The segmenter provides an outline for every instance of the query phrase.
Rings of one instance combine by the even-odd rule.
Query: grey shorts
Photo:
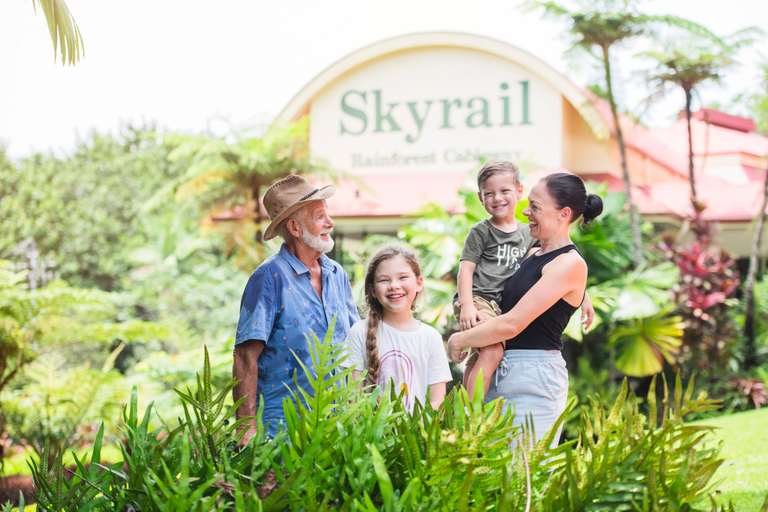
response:
[[[525,425],[525,416],[532,415],[536,441],[541,439],[564,411],[567,403],[568,387],[568,375],[565,362],[559,350],[505,350],[503,359],[491,379],[491,385],[485,398],[486,403],[501,397],[506,398],[505,411],[510,407],[514,407],[514,425]],[[557,431],[552,447],[556,446],[559,441],[561,428]]]

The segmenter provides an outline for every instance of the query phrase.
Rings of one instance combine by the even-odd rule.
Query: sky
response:
[[[262,125],[275,119],[297,92],[325,68],[356,50],[385,39],[416,32],[447,31],[471,33],[500,40],[534,54],[581,86],[598,81],[597,71],[587,65],[576,67],[562,56],[569,45],[563,21],[543,19],[540,12],[522,12],[518,0],[389,0],[383,3],[364,0],[136,0],[66,0],[85,39],[85,58],[73,66],[62,66],[60,58],[56,61],[43,12],[34,13],[32,0],[3,0],[0,4],[0,142],[12,158],[22,158],[41,151],[67,155],[93,130],[117,134],[122,126],[155,122],[160,130],[226,135],[230,130]],[[726,4],[709,0],[649,0],[637,2],[643,13],[679,15],[702,24],[721,36],[754,24],[768,32],[768,0],[732,0]],[[617,71],[625,82],[618,92],[626,108],[638,114],[651,126],[671,123],[683,105],[682,95],[671,94],[642,111],[638,106],[648,92],[636,69],[641,61],[631,56],[644,48],[627,49],[617,60]],[[702,102],[727,104],[735,94],[756,90],[759,77],[757,63],[761,53],[768,58],[768,36],[738,56],[741,65],[729,71],[721,86],[709,86],[701,91]]]

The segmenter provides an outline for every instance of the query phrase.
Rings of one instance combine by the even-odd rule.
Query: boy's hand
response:
[[[462,304],[459,324],[462,331],[467,330],[483,322],[484,320],[472,302],[466,305]]]

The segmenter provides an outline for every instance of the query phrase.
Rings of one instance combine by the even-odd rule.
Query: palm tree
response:
[[[597,59],[603,67],[607,93],[620,152],[623,181],[629,207],[634,252],[633,259],[633,267],[638,267],[643,260],[642,243],[639,216],[631,195],[631,184],[627,167],[625,145],[613,88],[613,78],[611,68],[611,50],[618,44],[628,39],[648,33],[654,24],[666,24],[682,27],[693,33],[719,41],[716,37],[703,27],[687,20],[670,16],[654,16],[642,14],[630,9],[627,0],[588,0],[582,3],[584,8],[577,11],[571,11],[562,6],[550,1],[534,1],[527,4],[535,8],[542,7],[547,15],[566,20],[569,24],[569,31],[573,40],[573,49],[581,48]]]
[[[682,47],[678,38],[666,45],[663,50],[640,53],[656,61],[658,71],[650,79],[658,82],[662,93],[667,83],[682,87],[685,95],[685,107],[688,135],[689,177],[692,201],[697,201],[695,185],[691,125],[691,107],[693,90],[702,83],[709,81],[719,82],[721,70],[733,64],[733,55],[738,48],[753,42],[751,34],[757,35],[761,33],[756,27],[750,27],[725,38],[732,42],[728,44],[723,40],[714,41],[709,38]]]
[[[56,56],[56,52],[60,51],[63,65],[67,63],[73,65],[80,59],[81,51],[84,57],[84,43],[78,26],[64,0],[33,0],[32,4],[36,13],[38,4],[46,19],[54,50],[54,60]]]
[[[692,94],[695,87],[702,83],[710,80],[719,81],[720,75],[720,70],[732,64],[733,60],[726,48],[720,48],[718,52],[706,50],[691,51],[687,52],[677,48],[664,51],[647,52],[643,54],[656,60],[661,71],[652,76],[652,79],[659,82],[662,89],[666,84],[670,83],[681,87],[685,94],[685,109],[687,122],[689,177],[691,192],[691,200],[696,202],[697,198],[695,184],[691,124],[691,112]]]

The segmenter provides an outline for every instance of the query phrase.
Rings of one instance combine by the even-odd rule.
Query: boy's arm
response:
[[[476,263],[466,260],[461,260],[457,281],[459,299],[461,308],[460,317],[457,319],[462,331],[472,328],[483,320],[474,305],[473,296],[473,275],[476,267]]]
[[[594,319],[595,313],[594,308],[589,297],[588,292],[585,291],[584,298],[582,302],[581,309],[581,322],[585,331],[592,325]]]

